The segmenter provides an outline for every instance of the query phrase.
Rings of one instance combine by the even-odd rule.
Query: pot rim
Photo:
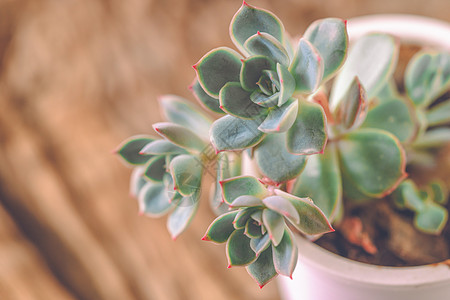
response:
[[[437,285],[450,284],[450,259],[440,263],[409,267],[393,267],[373,265],[352,260],[335,254],[311,242],[302,236],[297,236],[297,242],[299,249],[299,261],[319,268],[323,271],[338,277],[353,281],[371,285],[378,285],[396,287],[416,287],[433,284]],[[441,38],[450,35],[450,23],[422,16],[398,14],[382,14],[357,17],[348,20],[348,32],[350,41],[370,32],[382,32],[391,34],[398,37],[403,43],[418,43],[450,50],[450,39]]]

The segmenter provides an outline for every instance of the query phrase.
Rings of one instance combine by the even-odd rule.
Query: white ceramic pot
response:
[[[450,262],[433,265],[414,267],[384,267],[355,262],[332,253],[310,242],[302,237],[298,237],[299,260],[292,280],[283,276],[278,276],[278,282],[281,295],[285,300],[421,300],[450,300]],[[388,32],[398,37],[404,42],[412,42],[450,50],[450,24],[424,17],[401,15],[373,15],[375,16],[359,17],[348,21],[348,29],[350,40],[355,39],[364,34],[371,32]]]

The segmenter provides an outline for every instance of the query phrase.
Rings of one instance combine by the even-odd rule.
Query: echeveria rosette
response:
[[[316,113],[323,114],[317,118],[323,122],[313,122],[312,127],[316,136],[322,135],[314,141],[321,144],[306,149],[298,144],[306,133],[293,126],[297,124],[303,129],[302,125],[310,122],[300,119],[307,114],[300,114],[300,101],[293,97],[294,93],[300,96],[313,93],[322,82],[332,77],[342,64],[346,55],[348,39],[346,29],[346,24],[343,20],[331,18],[317,21],[310,26],[294,51],[291,47],[282,22],[271,12],[251,6],[244,2],[230,23],[230,35],[237,48],[241,51],[242,55],[229,48],[221,47],[208,52],[194,67],[197,73],[197,79],[192,86],[192,90],[198,99],[207,107],[216,112],[220,109],[228,115],[213,123],[211,131],[211,141],[217,151],[237,151],[255,146],[263,140],[266,134],[289,132],[284,136],[288,152],[295,154],[313,154],[322,152],[326,141],[326,119],[321,108],[316,109]]]
[[[448,190],[444,182],[437,180],[430,183],[421,189],[418,189],[415,183],[410,178],[401,183],[394,193],[392,195],[394,202],[399,208],[412,210],[415,214],[414,223],[417,228],[425,233],[439,235],[442,231],[448,219],[448,212],[445,207],[445,205],[448,201]]]
[[[306,234],[320,234],[333,231],[332,227],[323,213],[309,198],[300,198],[284,192],[271,186],[267,187],[255,177],[247,176],[239,176],[222,181],[222,196],[225,202],[234,210],[223,214],[214,220],[202,239],[219,243],[226,243],[226,250],[229,266],[246,266],[247,271],[256,281],[262,287],[278,274],[291,277],[296,265],[298,253],[293,234],[290,228],[292,226]]]
[[[134,167],[130,187],[131,195],[138,199],[140,213],[153,217],[159,217],[169,213],[167,225],[169,231],[174,239],[186,229],[197,211],[200,195],[202,178],[205,170],[213,164],[217,164],[216,155],[209,143],[208,129],[213,121],[186,100],[180,97],[172,95],[165,95],[159,99],[162,115],[169,121],[153,124],[155,131],[164,139],[158,139],[152,136],[139,135],[129,138],[119,146],[118,155],[130,166]]]
[[[352,201],[359,202],[382,197],[392,192],[405,177],[406,157],[404,150],[398,138],[389,131],[371,127],[366,121],[371,116],[368,112],[369,105],[381,88],[378,82],[387,83],[395,67],[398,43],[390,36],[378,34],[366,36],[357,41],[350,49],[348,58],[334,83],[330,101],[330,109],[327,113],[329,123],[328,128],[330,136],[323,155],[309,157],[305,168],[296,181],[293,190],[294,195],[310,196],[332,222],[341,214],[343,196]],[[378,46],[384,55],[372,57],[366,57],[364,53]],[[360,66],[355,62],[360,61],[363,65],[366,60],[370,64],[378,65],[374,71]],[[319,101],[325,109],[329,109],[326,99],[326,94],[319,95],[326,100]],[[376,78],[376,82],[367,74],[370,73]],[[341,84],[336,86],[336,81]]]

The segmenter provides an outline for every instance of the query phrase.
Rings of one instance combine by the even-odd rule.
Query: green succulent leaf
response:
[[[290,100],[279,107],[276,107],[270,110],[265,120],[261,124],[258,128],[261,131],[267,133],[280,132],[284,132],[288,130],[294,123],[298,113],[298,103],[297,99],[290,98]]]
[[[261,199],[257,197],[249,195],[244,195],[237,197],[230,205],[230,207],[236,208],[243,207],[250,207],[263,206],[263,203]]]
[[[226,250],[229,266],[244,266],[250,264],[256,260],[256,256],[254,252],[250,246],[250,239],[244,234],[244,230],[243,229],[237,230],[232,233],[229,238],[226,245]]]
[[[284,27],[280,20],[272,13],[266,10],[251,6],[244,2],[242,6],[233,17],[230,26],[230,35],[233,42],[241,52],[246,53],[244,45],[247,39],[258,32],[258,31],[267,33],[273,36],[280,42],[284,42]]]
[[[419,127],[418,121],[416,119],[412,105],[405,99],[399,98],[401,99],[394,99],[385,101],[370,109],[364,122],[361,126],[361,128],[375,128],[385,130],[395,135],[403,143],[411,142],[417,136]]]
[[[394,78],[392,76],[385,84],[383,88],[380,90],[376,96],[377,100],[379,100],[381,103],[395,99],[399,99],[401,96],[397,88],[397,85]]]
[[[292,274],[296,266],[298,258],[298,252],[293,233],[286,227],[283,238],[278,246],[272,246],[274,266],[278,274],[290,277],[292,278]]]
[[[251,216],[257,209],[258,208],[252,207],[247,207],[249,208],[244,208],[239,210],[238,213],[235,218],[233,224],[235,229],[243,229],[246,225],[246,224],[249,220]]]
[[[171,162],[169,167],[171,175],[174,180],[175,186],[178,192],[184,196],[192,195],[199,192],[203,170],[203,166],[200,160],[196,157],[192,155],[188,155],[182,154],[183,155],[176,156]]]
[[[427,111],[426,112],[426,117],[428,125],[431,126],[443,125],[450,124],[450,99],[447,100],[434,106]]]
[[[246,267],[247,270],[250,275],[258,284],[260,288],[264,287],[267,283],[277,275],[273,262],[272,247],[268,247],[266,250],[259,255],[256,261]]]
[[[225,180],[221,182],[223,197],[228,204],[232,204],[235,199],[243,195],[248,195],[256,197],[261,199],[267,196],[268,192],[264,185],[260,181],[254,177],[250,176],[237,176],[239,177],[230,178]]]
[[[269,234],[265,234],[261,236],[256,238],[252,238],[250,242],[250,245],[252,249],[258,257],[263,251],[264,251],[268,248],[271,243],[271,241],[269,237]]]
[[[323,78],[324,68],[324,63],[318,51],[309,41],[304,38],[301,38],[298,44],[295,56],[289,68],[289,70],[295,79],[296,85],[295,91],[305,93],[313,93],[318,87]]]
[[[257,119],[247,120],[227,115],[215,121],[210,130],[210,134],[211,142],[216,150],[217,151],[221,151],[228,150],[232,151],[237,150],[242,150],[256,145],[263,139],[264,133],[258,130],[258,127],[262,121]]]
[[[256,162],[261,172],[266,176],[275,182],[281,183],[297,177],[301,173],[305,166],[306,162],[306,157],[304,156],[294,155],[288,152],[286,148],[286,134],[269,134],[256,148],[254,152]]]
[[[327,18],[325,19],[317,20],[309,26],[304,35],[304,37],[313,44],[320,54],[324,61],[324,72],[323,76],[324,80],[330,78],[343,64],[347,55],[348,41],[348,36],[346,26],[346,21],[336,18]]]
[[[420,192],[413,181],[409,179],[407,179],[400,184],[398,188],[400,192],[400,196],[405,207],[407,207],[415,211],[420,211],[424,208],[425,204],[422,198],[421,197]]]
[[[261,225],[262,223],[262,210],[258,210],[254,212],[251,216],[251,218],[257,222]]]
[[[218,217],[211,223],[202,239],[203,240],[211,241],[217,243],[223,243],[227,241],[230,236],[235,230],[233,223],[237,213],[237,211],[232,211],[222,215]]]
[[[289,219],[294,226],[303,233],[311,235],[322,234],[327,232],[334,231],[330,223],[323,212],[314,204],[310,198],[300,198],[277,189],[275,189],[275,194],[289,200],[293,204],[296,209],[298,213],[300,218],[300,222],[296,223],[292,223],[292,219]]]
[[[439,180],[434,180],[436,181],[431,182],[429,186],[433,196],[433,201],[439,204],[444,205],[448,202],[449,192],[447,187],[443,181]]]
[[[143,147],[149,143],[157,139],[151,136],[143,135],[137,135],[127,139],[119,145],[118,150],[115,150],[124,163],[130,166],[134,166],[143,165],[152,157],[152,155],[142,154],[140,152]]]
[[[199,108],[195,106],[187,100],[181,97],[173,95],[164,95],[159,98],[160,106],[162,109],[163,116],[170,122],[186,127],[193,131],[203,138],[203,139],[208,140],[209,134],[208,130],[212,123],[211,118],[199,110]]]
[[[334,80],[333,87],[330,98],[331,107],[334,109],[343,98],[352,82],[353,78],[358,77],[361,83],[364,87],[367,93],[367,99],[370,100],[380,92],[390,78],[394,71],[397,61],[399,50],[399,44],[393,36],[381,33],[375,33],[366,35],[356,41],[351,47],[347,58],[341,70]]]
[[[205,92],[201,86],[197,79],[195,79],[193,83],[189,88],[197,100],[203,107],[212,111],[219,114],[224,114],[224,112],[219,108],[220,104],[218,99],[212,97]]]
[[[260,224],[259,226],[256,221],[252,219],[249,219],[246,224],[245,226],[244,233],[247,236],[252,239],[254,238],[258,238],[262,236]]]
[[[279,79],[280,85],[280,94],[277,105],[280,107],[288,101],[294,92],[295,91],[296,83],[294,78],[291,74],[286,66],[279,64],[277,64],[277,74]]]
[[[183,197],[169,216],[167,223],[167,227],[173,239],[176,239],[189,225],[195,215],[199,205],[199,193],[195,193],[194,195],[188,196]]]
[[[166,173],[166,157],[164,156],[153,156],[147,163],[145,167],[145,169],[144,176],[148,179],[155,182],[162,182],[164,174]]]
[[[177,154],[187,154],[188,152],[182,148],[178,146],[167,140],[156,140],[147,144],[141,149],[140,154],[162,155]]]
[[[436,148],[441,147],[446,144],[450,143],[450,128],[446,127],[440,127],[436,128],[435,128],[428,131],[417,139],[413,144],[415,148]]]
[[[292,223],[298,223],[300,222],[300,218],[295,206],[291,203],[291,201],[281,196],[270,196],[262,200],[264,204],[264,205],[271,210],[276,212],[288,219],[292,221]]]
[[[339,104],[335,112],[335,117],[338,123],[346,129],[354,129],[360,126],[366,117],[368,106],[366,93],[358,78],[356,76],[352,82],[343,99]]]
[[[435,99],[450,88],[450,53],[443,52],[441,53],[435,53],[422,51],[416,54],[410,61],[405,71],[405,87],[407,94],[417,107],[418,106],[425,107],[432,103]]]
[[[219,93],[222,87],[228,82],[239,82],[240,73],[242,62],[241,63],[242,56],[232,49],[225,47],[221,47],[212,50],[203,56],[200,60],[194,67],[197,73],[198,81],[205,92],[213,98],[219,98]]]
[[[276,66],[274,62],[269,58],[265,56],[258,55],[256,56],[252,56],[244,60],[242,66],[240,76],[240,82],[243,89],[248,91],[252,91],[258,88],[257,82],[258,82],[262,74],[263,70],[275,70]]]
[[[318,104],[306,101],[307,100],[300,99],[297,117],[294,123],[288,131],[287,134],[287,148],[290,153],[297,154],[308,154],[306,155],[321,153],[325,147],[327,139],[327,131],[326,129],[327,125],[325,113],[322,107]]]
[[[165,190],[165,186],[161,183],[151,183],[149,182],[143,187],[139,193],[138,197],[139,209],[140,212],[152,217],[158,217],[163,215],[169,211],[172,206]]]
[[[324,154],[310,156],[304,170],[296,181],[291,193],[299,197],[309,197],[314,200],[314,203],[323,211],[325,215],[330,221],[334,220],[340,207],[342,204],[342,182],[335,143],[330,143],[326,148]]]
[[[406,176],[405,169],[406,161],[404,151],[399,142],[393,135],[385,131],[366,128],[368,129],[360,129],[346,135],[337,142],[339,153],[340,163],[342,172],[352,181],[359,191],[368,196],[378,198],[390,193]]]
[[[245,41],[244,46],[245,50],[253,55],[260,55],[268,57],[277,63],[287,66],[289,65],[289,56],[287,52],[282,45],[276,38],[271,35],[267,33],[258,31],[258,32],[250,37]]]
[[[258,90],[255,90],[250,96],[251,101],[252,101],[258,105],[265,107],[273,107],[277,105],[279,98],[279,92],[277,92],[273,94],[268,95]]]
[[[191,150],[196,152],[200,152],[207,147],[207,143],[192,131],[184,126],[173,123],[167,122],[153,123],[153,127],[156,132],[174,144],[186,149]]]
[[[135,167],[132,172],[131,176],[130,177],[130,195],[133,197],[137,197],[140,191],[148,182],[149,181],[145,179],[144,175],[145,167]]]
[[[273,245],[278,246],[281,241],[282,240],[285,228],[286,227],[284,219],[282,215],[270,209],[264,209],[263,212],[262,216],[263,220],[263,223],[268,232],[269,237],[271,240]]]
[[[439,205],[432,202],[427,202],[423,209],[418,212],[415,217],[414,222],[415,226],[422,231],[431,234],[439,235],[442,231],[448,219],[448,211],[443,207]]]
[[[268,109],[256,104],[252,101],[250,99],[251,92],[246,91],[242,88],[240,83],[236,82],[229,82],[221,89],[220,94],[220,100],[221,108],[226,112],[236,117],[247,119],[254,119],[255,117],[264,116],[268,114]]]

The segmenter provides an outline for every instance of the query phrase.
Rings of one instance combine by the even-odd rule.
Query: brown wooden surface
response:
[[[278,299],[276,284],[271,283],[261,291],[242,268],[226,269],[225,247],[199,241],[213,216],[205,202],[188,231],[173,243],[165,228],[165,219],[153,220],[137,216],[137,204],[128,195],[128,172],[110,152],[117,144],[130,135],[151,132],[151,124],[160,120],[156,99],[159,94],[173,93],[190,97],[186,88],[194,76],[191,66],[207,51],[214,47],[231,44],[227,35],[229,22],[240,1],[132,0],[85,1],[77,0],[1,0],[0,6],[0,299]],[[301,34],[312,20],[327,16],[347,17],[371,13],[389,12],[420,13],[449,21],[449,2],[445,0],[359,1],[355,0],[319,1],[255,1],[250,2],[272,10],[283,19],[288,30],[294,35]]]

